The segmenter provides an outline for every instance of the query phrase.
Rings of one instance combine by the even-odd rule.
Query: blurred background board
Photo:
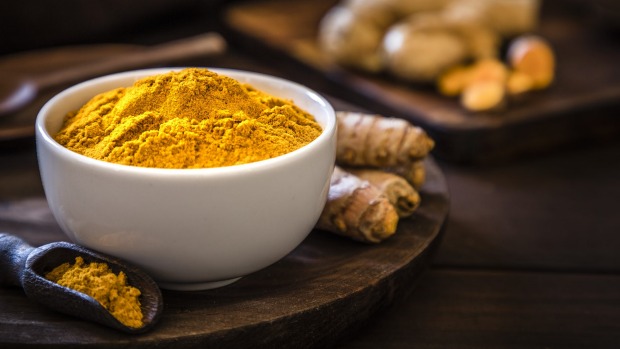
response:
[[[620,122],[615,115],[620,109],[620,66],[616,63],[620,58],[620,42],[614,41],[613,36],[598,27],[578,4],[555,1],[544,2],[541,11],[539,34],[549,40],[555,49],[558,61],[556,81],[550,88],[530,94],[510,103],[503,111],[473,114],[464,110],[456,99],[439,95],[432,86],[418,86],[400,82],[383,75],[371,75],[344,69],[332,64],[321,51],[316,42],[318,24],[322,17],[338,1],[332,0],[303,0],[291,2],[284,0],[234,1],[224,12],[224,26],[232,40],[260,55],[281,55],[283,60],[289,59],[299,63],[310,74],[319,73],[343,88],[354,92],[359,99],[355,102],[377,112],[387,113],[407,119],[425,128],[437,141],[435,154],[447,160],[459,162],[485,162],[503,160],[582,142],[603,141],[619,134]]]

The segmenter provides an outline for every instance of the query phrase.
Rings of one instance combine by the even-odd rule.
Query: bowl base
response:
[[[181,291],[198,291],[212,289],[222,287],[233,283],[242,278],[240,277],[236,278],[210,282],[186,283],[178,283],[170,282],[172,283],[164,282],[157,282],[159,286],[163,289]]]

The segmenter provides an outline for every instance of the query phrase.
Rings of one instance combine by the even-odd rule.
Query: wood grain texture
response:
[[[580,147],[551,155],[541,156],[491,167],[465,167],[442,163],[451,195],[451,212],[444,239],[435,263],[444,267],[469,267],[478,268],[536,270],[588,273],[620,273],[620,224],[617,201],[620,196],[620,141],[604,146]]]
[[[416,297],[412,297],[402,305],[376,315],[364,330],[339,345],[338,349],[457,348],[502,348],[507,349],[530,348],[617,348],[620,341],[620,275],[523,272],[431,269],[425,276],[416,291]]]
[[[608,112],[610,107],[620,108],[620,67],[615,63],[620,57],[620,45],[615,41],[607,39],[588,26],[584,18],[563,12],[561,3],[553,2],[543,13],[539,33],[551,42],[558,57],[557,77],[555,83],[548,89],[527,95],[512,103],[503,112],[470,114],[460,106],[457,100],[439,95],[432,86],[421,86],[404,83],[383,75],[378,76],[342,69],[331,62],[320,50],[316,41],[317,25],[324,14],[337,0],[303,0],[288,4],[281,0],[262,0],[235,3],[228,8],[224,18],[226,26],[240,45],[252,46],[255,51],[270,50],[299,61],[314,74],[318,73],[359,94],[386,111],[407,119],[425,128],[437,141],[435,154],[445,159],[457,162],[495,162],[590,139],[612,137],[620,132],[620,124],[615,116],[617,112]]]
[[[0,288],[0,346],[6,347],[57,345],[67,348],[80,346],[145,348],[153,346],[195,348],[201,347],[226,348],[294,347],[299,348],[323,347],[334,343],[337,339],[360,326],[378,310],[409,295],[418,277],[427,267],[440,241],[442,225],[447,216],[449,201],[444,177],[437,165],[430,158],[427,163],[428,179],[421,191],[422,205],[411,218],[401,221],[396,236],[374,247],[316,230],[292,253],[277,263],[224,288],[197,292],[183,292],[163,291],[164,311],[158,325],[150,332],[143,335],[131,336],[50,311],[28,300],[19,288]],[[26,240],[65,239],[51,223],[44,223],[50,216],[41,213],[43,201],[32,198],[25,201],[5,202],[0,207],[6,217],[22,216],[11,223],[23,227],[32,216],[38,222],[21,232]],[[15,214],[15,204],[23,209],[32,208],[34,213]]]

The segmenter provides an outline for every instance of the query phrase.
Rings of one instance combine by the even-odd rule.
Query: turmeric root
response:
[[[534,89],[534,81],[532,77],[522,72],[518,71],[511,71],[508,77],[506,85],[507,91],[509,95],[514,96],[520,95],[530,91]]]
[[[367,243],[378,243],[393,235],[396,230],[399,218],[395,208],[390,203],[386,196],[368,182],[343,170],[336,166],[330,182],[327,202],[316,226],[317,228]]]
[[[318,29],[318,43],[322,50],[337,63],[346,66],[369,72],[379,72],[382,68],[382,62],[379,48],[386,26],[384,17],[389,15],[377,16],[377,12],[370,8],[366,10],[355,9],[345,6],[335,6],[329,10],[320,22]]]
[[[437,86],[440,93],[447,96],[456,96],[462,93],[469,85],[490,81],[498,82],[504,84],[508,77],[508,69],[504,63],[494,58],[486,58],[477,61],[470,65],[457,65],[447,70],[441,75],[437,81]]]
[[[438,91],[447,96],[455,96],[460,95],[462,106],[471,111],[477,112],[481,111],[496,110],[504,106],[510,97],[521,95],[536,88],[534,78],[523,71],[511,69],[504,63],[496,59],[482,59],[468,66],[456,66],[444,73],[437,82]]]
[[[440,76],[437,81],[437,86],[440,93],[446,96],[450,96],[452,97],[460,95],[469,82],[470,70],[469,68],[462,65],[457,65],[447,70],[442,74]]]
[[[496,109],[504,104],[506,92],[506,83],[508,79],[509,73],[505,64],[494,58],[485,58],[477,61],[469,66],[457,66],[447,71],[438,79],[437,83],[440,93],[449,96],[454,96],[461,95],[461,104],[467,109],[473,111],[482,111]]]
[[[504,84],[508,76],[508,69],[506,65],[501,61],[497,59],[493,58],[484,59],[478,60],[472,64],[468,83],[474,83],[486,81],[495,81]]]
[[[434,81],[444,69],[464,61],[467,57],[467,47],[462,37],[442,25],[438,26],[433,23],[440,19],[438,15],[426,13],[417,14],[390,27],[383,37],[382,49],[386,70],[394,76],[405,81],[420,83],[426,83]],[[430,21],[430,25],[425,23]]]
[[[347,169],[347,171],[363,180],[365,180],[378,189],[385,195],[396,210],[400,218],[408,217],[420,206],[420,194],[402,177],[392,173],[374,169]]]
[[[434,141],[421,129],[404,120],[376,115],[351,112],[337,112],[338,130],[336,167],[331,179],[327,202],[316,226],[317,228],[367,243],[378,243],[395,234],[399,218],[409,216],[419,207],[421,198],[417,190],[425,180],[424,159],[434,146]],[[343,170],[340,166],[351,166],[349,170]]]
[[[444,10],[446,16],[459,19],[473,21],[484,25],[497,34],[505,38],[535,31],[538,25],[540,0],[495,0],[491,1],[469,0],[452,0],[447,5]]]
[[[409,163],[427,156],[434,146],[434,141],[421,129],[402,119],[385,117],[378,115],[350,112],[337,112],[338,128],[337,151],[337,163],[349,166],[380,167],[392,167]]]
[[[412,162],[395,167],[384,169],[387,171],[403,177],[406,181],[412,185],[415,190],[420,190],[425,181],[426,177],[426,169],[423,160],[418,160]]]
[[[507,59],[512,68],[531,77],[534,89],[540,89],[548,87],[554,81],[555,67],[555,56],[552,48],[546,40],[540,37],[532,35],[527,35],[516,38],[512,41],[508,49]]]
[[[468,110],[478,112],[497,109],[501,106],[505,100],[506,92],[505,84],[501,82],[489,80],[487,81],[481,81],[470,84],[463,91],[461,98],[461,104]]]

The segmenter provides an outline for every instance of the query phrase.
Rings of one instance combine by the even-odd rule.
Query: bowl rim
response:
[[[327,99],[313,89],[299,83],[279,77],[261,73],[236,69],[209,67],[165,67],[159,68],[140,69],[110,74],[87,80],[72,86],[60,92],[47,101],[39,111],[35,120],[36,144],[44,143],[60,156],[104,170],[145,175],[172,175],[179,176],[229,175],[274,168],[298,157],[303,158],[305,154],[310,152],[321,144],[327,142],[335,136],[337,125],[335,111]],[[268,159],[243,164],[219,167],[203,168],[172,168],[142,167],[115,163],[93,158],[75,152],[58,143],[46,128],[46,121],[50,115],[49,111],[58,101],[67,96],[90,85],[103,83],[107,81],[134,76],[138,79],[152,75],[161,74],[172,71],[178,71],[186,68],[192,68],[207,69],[221,75],[234,74],[242,74],[253,79],[269,80],[284,84],[302,90],[309,97],[327,110],[326,115],[325,125],[321,125],[322,131],[320,135],[309,143],[293,151]]]

